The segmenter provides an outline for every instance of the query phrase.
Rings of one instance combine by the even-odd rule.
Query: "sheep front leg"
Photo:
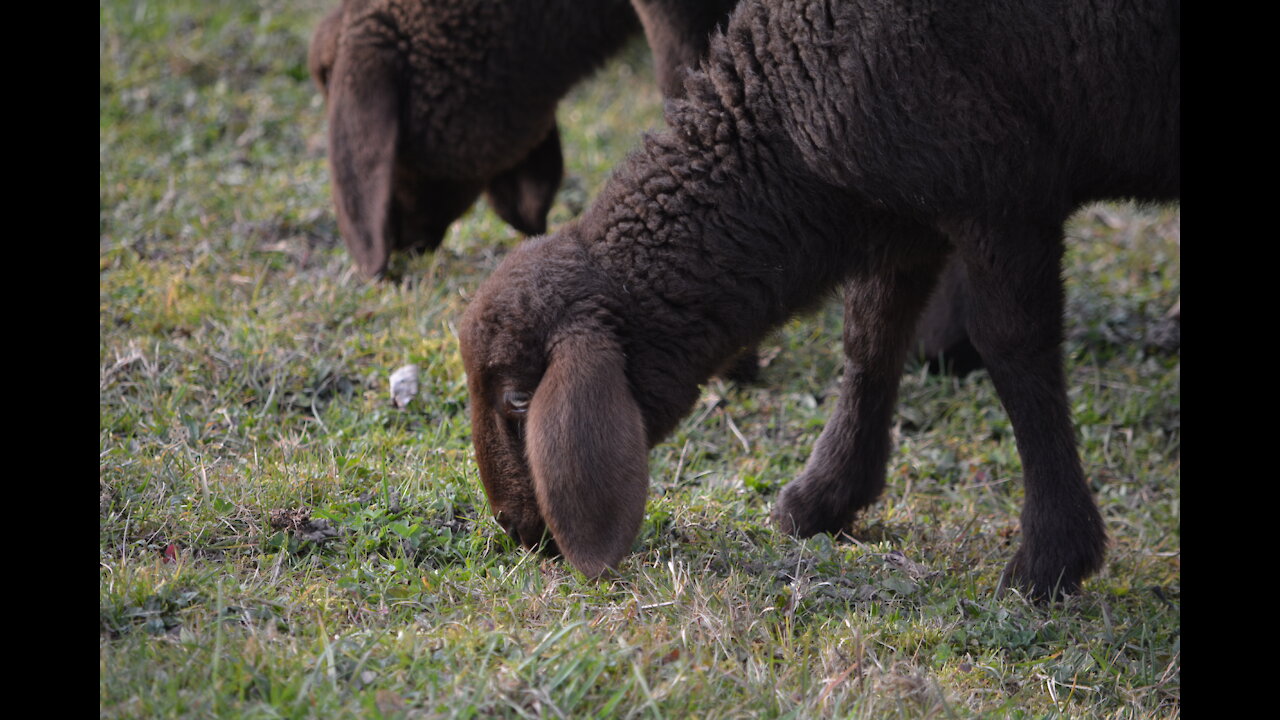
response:
[[[782,531],[802,537],[824,532],[835,533],[847,527],[856,513],[876,500],[883,489],[890,446],[890,425],[902,370],[912,339],[916,321],[937,279],[944,258],[943,254],[910,266],[892,267],[876,273],[871,267],[844,283],[844,340],[845,366],[838,402],[801,475],[782,489],[772,514],[775,523]]]
[[[970,296],[969,330],[974,344],[982,355],[992,380],[1011,421],[1024,472],[1025,497],[1021,518],[1022,542],[1003,574],[1000,585],[1016,584],[1034,598],[1044,599],[1078,591],[1083,579],[1101,567],[1106,543],[1104,525],[1082,471],[1067,400],[1061,346],[1064,303],[1060,264],[1063,251],[1060,225],[1023,232],[957,232],[955,239],[968,273]]]

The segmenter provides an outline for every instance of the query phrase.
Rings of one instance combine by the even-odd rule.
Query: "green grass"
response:
[[[398,717],[1029,717],[1165,718],[1180,715],[1180,358],[1163,338],[1163,314],[1180,296],[1179,210],[1102,204],[1082,211],[1069,226],[1067,363],[1083,458],[1112,538],[1107,566],[1075,599],[1045,608],[992,592],[1017,540],[1022,473],[1008,421],[984,372],[959,381],[910,368],[903,385],[886,493],[856,524],[857,541],[781,537],[766,521],[776,490],[799,471],[829,412],[840,372],[838,308],[791,322],[765,344],[774,355],[757,387],[710,383],[694,413],[650,455],[652,490],[644,526],[617,579],[598,583],[513,546],[490,516],[473,461],[455,325],[474,288],[521,238],[480,204],[463,218],[434,255],[396,261],[402,284],[368,284],[357,278],[336,229],[330,202],[323,106],[304,69],[309,33],[330,2],[103,0],[100,9],[100,702],[102,717],[356,718]],[[636,44],[568,98],[559,111],[569,177],[550,218],[554,227],[580,211],[643,131],[661,125],[661,104],[644,44]],[[420,395],[403,411],[389,404],[387,376],[405,362],[421,367]]]

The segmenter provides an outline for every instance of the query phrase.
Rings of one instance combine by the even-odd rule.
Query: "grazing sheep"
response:
[[[475,459],[498,523],[522,544],[558,551],[587,576],[599,576],[627,554],[642,522],[648,481],[647,452],[693,407],[701,384],[727,356],[844,285],[846,362],[839,401],[802,474],[781,490],[772,512],[778,527],[799,536],[841,530],[882,492],[898,383],[914,325],[949,254],[961,259],[967,281],[968,329],[1012,422],[1024,469],[1023,539],[1002,578],[1041,599],[1076,590],[1102,564],[1107,537],[1076,452],[1061,355],[1063,294],[1060,272],[1064,221],[1083,203],[1106,198],[1176,201],[1180,191],[1180,9],[1177,0],[1029,3],[1013,0],[900,4],[886,0],[745,0],[711,43],[708,61],[686,80],[687,99],[667,105],[668,131],[649,135],[616,171],[591,208],[554,235],[531,240],[514,249],[479,289],[458,332],[469,385]]]
[[[494,3],[477,0],[346,0],[319,23],[308,54],[311,74],[327,98],[331,179],[340,232],[363,274],[370,277],[383,276],[392,250],[426,251],[437,248],[450,224],[484,191],[497,214],[525,235],[546,232],[546,217],[564,171],[554,107],[574,84],[604,62],[640,27],[628,0],[598,0],[592,13],[572,1]]]

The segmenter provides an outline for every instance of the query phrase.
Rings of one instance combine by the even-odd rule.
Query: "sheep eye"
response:
[[[515,414],[521,415],[526,414],[531,397],[529,393],[517,391],[507,391],[504,395],[504,403],[508,412]]]

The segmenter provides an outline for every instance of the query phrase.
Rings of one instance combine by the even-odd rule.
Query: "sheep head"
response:
[[[481,286],[463,317],[459,339],[469,387],[473,442],[481,478],[493,512],[505,531],[528,548],[539,547],[547,530],[551,537],[544,550],[562,552],[572,565],[590,578],[604,574],[628,552],[642,521],[648,485],[646,436],[642,413],[628,384],[624,356],[609,320],[607,291],[581,262],[578,248],[554,238],[537,238],[518,247]]]

